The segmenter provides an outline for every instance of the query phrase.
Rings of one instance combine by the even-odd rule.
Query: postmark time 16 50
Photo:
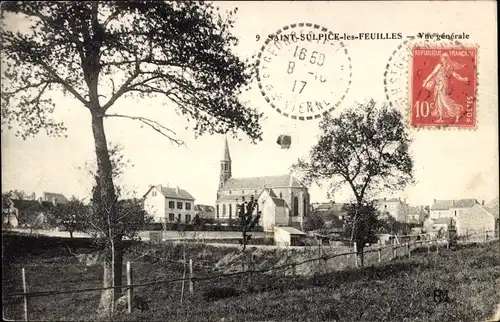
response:
[[[309,37],[303,41],[298,37],[281,37],[267,38],[259,53],[257,65],[259,88],[266,101],[277,111],[287,117],[300,120],[310,120],[318,118],[334,109],[344,100],[351,81],[351,61],[346,48],[342,42],[329,40],[331,33],[325,28],[318,25],[306,23],[300,23],[286,26],[278,30],[274,35],[289,34],[293,32],[298,35],[316,34],[317,38]]]

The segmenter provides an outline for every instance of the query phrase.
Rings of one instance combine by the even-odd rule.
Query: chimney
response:
[[[433,199],[434,205],[436,203],[436,199]]]
[[[483,205],[485,205],[485,200],[482,200],[481,205],[485,206]]]
[[[176,190],[177,194],[181,193],[180,192],[180,190],[178,186],[177,185]]]

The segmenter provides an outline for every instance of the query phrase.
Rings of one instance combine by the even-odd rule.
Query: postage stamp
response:
[[[477,59],[477,47],[454,46],[436,47],[416,45],[412,49],[412,57],[410,79],[411,117],[411,124],[416,127],[437,126],[476,127],[476,97],[477,75],[476,71]]]
[[[320,25],[308,23],[298,23],[283,27],[275,33],[268,36],[258,55],[257,64],[257,77],[259,89],[267,102],[278,112],[284,116],[296,120],[311,120],[316,119],[338,107],[345,98],[351,84],[352,72],[351,61],[346,47],[338,34],[334,34]]]
[[[410,125],[415,128],[465,128],[474,129],[477,124],[477,99],[476,95],[477,85],[477,46],[465,45],[458,42],[433,42],[427,41],[418,43],[407,39],[393,52],[386,67],[384,83],[386,98],[391,106],[405,110]]]

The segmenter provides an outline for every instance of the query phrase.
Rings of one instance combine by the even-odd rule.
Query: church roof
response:
[[[225,143],[224,154],[222,160],[225,161],[231,161],[231,157],[230,156],[228,144],[227,137],[225,139]]]
[[[265,188],[290,187],[297,187],[301,188],[304,187],[293,175],[287,174],[286,175],[272,176],[253,177],[243,178],[229,178],[224,185],[223,190],[236,190],[255,189],[259,190]]]
[[[283,200],[285,199],[279,198],[273,198],[275,197],[271,198],[275,205],[279,207],[285,207],[286,205],[285,201]]]

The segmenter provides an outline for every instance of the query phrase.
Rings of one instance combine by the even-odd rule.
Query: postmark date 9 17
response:
[[[301,23],[287,26],[275,33],[283,37],[267,38],[258,55],[257,68],[257,76],[260,91],[266,100],[273,108],[284,116],[298,120],[313,120],[331,111],[340,104],[348,91],[351,79],[351,60],[343,43],[330,41],[326,35],[332,35],[326,28],[311,24]],[[300,34],[305,36],[306,41],[301,41]],[[292,33],[300,36],[294,37],[288,37]],[[305,35],[316,35],[308,38]]]

